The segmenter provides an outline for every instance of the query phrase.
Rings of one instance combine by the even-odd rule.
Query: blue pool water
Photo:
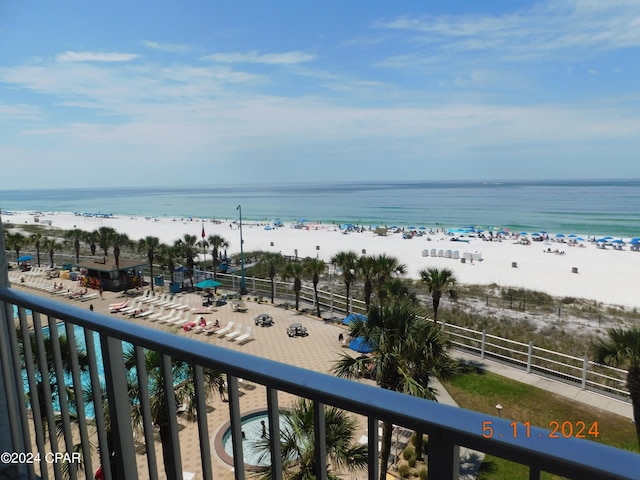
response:
[[[265,428],[268,433],[269,423],[268,416],[266,411],[259,411],[242,417],[242,431],[244,432],[243,449],[243,458],[245,464],[255,466],[266,466],[270,465],[270,457],[268,453],[261,459],[263,451],[256,448],[256,444],[262,440],[262,426],[261,422],[265,421]],[[226,453],[233,459],[233,453],[231,437],[231,430],[230,426],[225,432],[222,438],[223,447]],[[280,431],[287,426],[285,418],[281,415],[280,418]]]

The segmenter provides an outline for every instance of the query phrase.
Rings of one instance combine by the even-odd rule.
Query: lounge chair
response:
[[[163,306],[162,306],[159,311],[147,317],[147,320],[150,321],[154,321],[159,318],[163,316],[165,311],[165,307]]]
[[[251,338],[252,331],[252,327],[250,324],[247,328],[245,333],[235,338],[236,343],[241,344],[246,342],[250,340]]]
[[[165,321],[164,323],[169,324],[180,324],[180,322],[184,315],[184,312],[176,312],[174,309],[174,313],[173,316],[166,320]],[[188,315],[187,318],[188,320]]]
[[[135,311],[141,308],[142,301],[140,300],[135,300],[132,305],[131,305],[126,308],[120,310],[119,313],[127,314]]]
[[[181,305],[182,298],[178,298],[174,296],[171,302],[165,305],[167,308],[171,308],[175,309]]]
[[[242,330],[243,326],[242,323],[239,323],[236,329],[236,330],[226,334],[225,337],[226,338],[230,340],[242,334]]]
[[[129,300],[126,300],[126,301],[109,305],[109,310],[112,312],[117,312],[125,308],[129,305]]]
[[[204,328],[203,326],[203,331],[207,333],[209,335],[213,334],[220,329],[219,322],[217,319],[215,322],[209,322]],[[217,322],[217,327],[216,325]]]
[[[92,292],[92,293],[84,295],[80,297],[79,298],[80,301],[83,302],[90,300],[99,296],[97,292]]]
[[[171,310],[163,316],[158,318],[157,319],[158,322],[163,322],[171,318],[176,314],[175,310]]]
[[[137,314],[134,313],[132,316],[136,318],[143,318],[148,316],[152,314],[154,310],[155,305],[151,305],[148,310],[141,312]]]
[[[229,321],[226,326],[221,329],[214,332],[217,335],[223,336],[232,330],[234,323],[233,321]]]

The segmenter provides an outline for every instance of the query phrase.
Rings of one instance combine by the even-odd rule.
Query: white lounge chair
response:
[[[221,329],[214,332],[217,335],[223,336],[229,332],[233,329],[234,322],[233,321],[229,321],[226,326]]]
[[[249,341],[251,338],[252,331],[252,327],[250,324],[247,328],[245,333],[235,338],[236,343],[240,344]]]
[[[175,310],[171,310],[168,312],[163,316],[158,318],[157,321],[161,323],[171,318],[176,314]]]
[[[165,306],[161,307],[159,311],[147,317],[147,320],[150,321],[154,321],[159,318],[163,316],[165,311]]]
[[[82,302],[84,302],[92,299],[98,297],[98,293],[96,292],[91,292],[93,293],[86,294],[80,297],[79,300]]]
[[[136,300],[129,306],[119,311],[119,313],[127,314],[135,311],[136,310],[140,309],[141,307],[142,302],[140,300]]]
[[[166,320],[165,321],[164,323],[169,324],[178,324],[182,318],[183,316],[183,312],[176,312],[174,309],[173,313],[174,312],[173,316]]]
[[[143,318],[148,316],[152,314],[154,310],[155,305],[151,305],[148,310],[145,311],[137,314],[138,315],[134,314],[133,317],[138,318]]]
[[[232,332],[226,334],[225,337],[230,340],[242,334],[242,331],[243,327],[242,323],[239,323],[236,329]]]

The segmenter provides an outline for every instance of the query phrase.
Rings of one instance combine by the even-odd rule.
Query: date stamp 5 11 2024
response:
[[[599,435],[598,422],[596,421],[589,423],[580,420],[575,422],[567,421],[562,422],[553,420],[548,423],[549,432],[546,435],[549,438],[581,438],[585,439],[589,437],[598,438]],[[498,431],[491,421],[484,421],[482,424],[482,434],[484,438],[531,438],[531,423],[528,421],[520,423],[514,421],[509,424],[511,428],[504,431]],[[539,433],[537,436],[541,438],[546,434]]]

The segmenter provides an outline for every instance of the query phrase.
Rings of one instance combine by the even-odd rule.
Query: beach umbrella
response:
[[[350,340],[349,344],[349,348],[354,351],[361,353],[370,353],[374,348],[362,337],[357,337]]]
[[[630,240],[629,244],[630,243],[635,245],[640,244],[640,237],[634,237]]]
[[[617,244],[622,244],[620,245],[624,244],[624,241],[621,239],[617,239],[615,240],[614,240],[610,243]]]
[[[604,236],[606,237],[602,237],[603,239],[607,240],[611,240],[615,237],[609,236]]]
[[[421,226],[420,225],[419,230],[424,230],[427,228],[425,226]]]
[[[264,227],[264,230],[271,230],[272,228],[272,227],[268,225]]]
[[[528,235],[528,233],[523,231],[524,232],[520,232],[519,234],[524,236],[527,235]]]
[[[575,234],[569,234],[568,237],[571,238],[575,238],[578,236]]]
[[[563,238],[566,236],[562,233],[559,233],[554,236],[557,238]]]
[[[23,255],[16,260],[19,262],[23,262],[32,260],[32,256],[28,255]]]
[[[540,235],[540,233],[536,232],[532,233],[532,236],[537,237],[541,236]]]
[[[215,288],[221,285],[221,283],[217,281],[211,279],[207,279],[200,282],[195,285],[198,288],[204,289],[209,288]]]
[[[416,226],[409,226],[408,229],[411,230],[415,230],[416,228]]]
[[[357,319],[362,321],[366,321],[368,319],[365,315],[357,313],[352,313],[344,318],[341,323],[345,325],[349,325],[352,323]]]

